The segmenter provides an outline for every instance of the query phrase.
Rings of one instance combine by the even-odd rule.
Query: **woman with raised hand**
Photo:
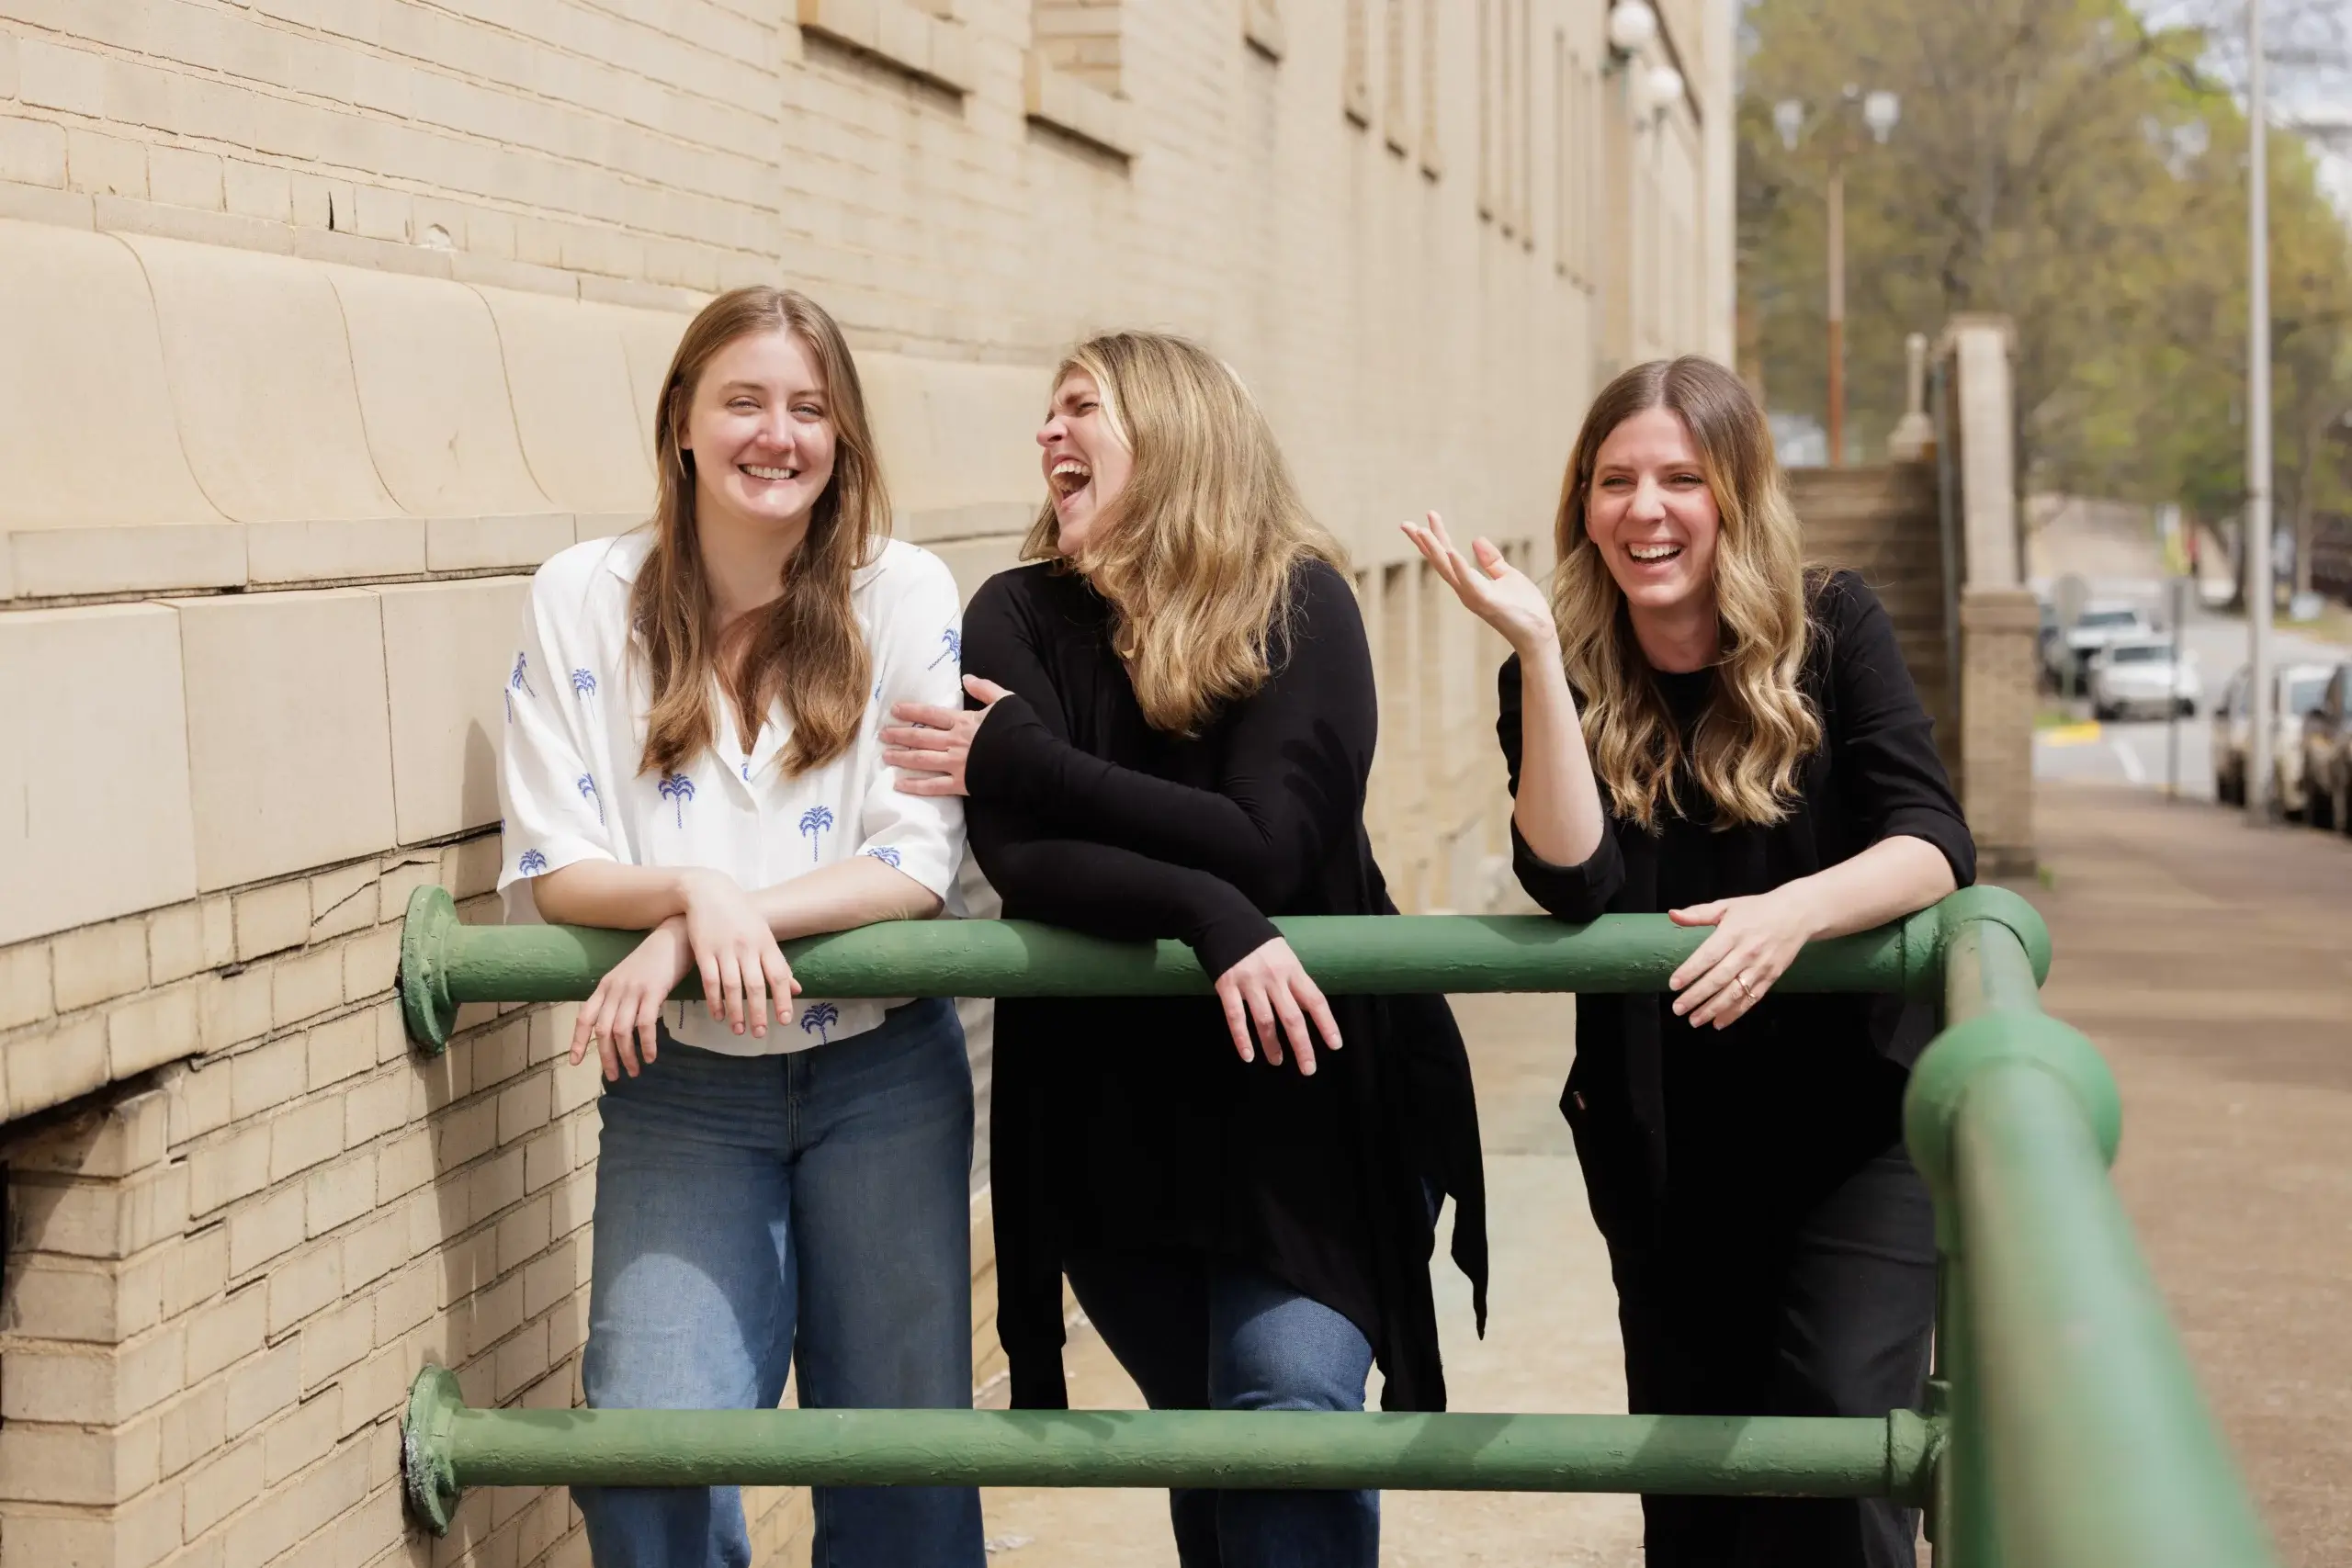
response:
[[[1660,912],[1707,935],[1661,994],[1577,998],[1575,1064],[1562,1098],[1619,1292],[1631,1409],[1639,1413],[1878,1416],[1922,1400],[1936,1294],[1930,1200],[1901,1142],[1900,1105],[1909,1068],[1932,1032],[1932,1010],[1899,998],[1778,994],[1774,985],[1807,941],[1863,931],[1923,908],[1973,878],[1973,848],[1884,610],[1858,575],[1807,570],[1762,412],[1736,375],[1687,356],[1626,370],[1593,402],[1569,458],[1556,524],[1557,567],[1549,596],[1482,538],[1464,559],[1436,514],[1405,531],[1466,604],[1509,640],[1498,728],[1515,797],[1512,846],[1520,883],[1549,913],[1580,923],[1608,912]],[[1914,1562],[1917,1513],[1887,1501],[1644,1498],[1650,1568],[1880,1568]]]
[[[1442,1409],[1443,1393],[1429,1270],[1439,1198],[1456,1198],[1453,1249],[1484,1307],[1484,1219],[1476,1123],[1465,1053],[1442,998],[1324,997],[1269,916],[1393,913],[1362,821],[1376,713],[1366,637],[1335,546],[1306,514],[1262,414],[1227,366],[1177,337],[1124,332],[1081,344],[1058,368],[1039,444],[1049,498],[1027,543],[1034,562],[984,583],[966,615],[966,684],[978,710],[900,706],[887,755],[915,795],[967,794],[973,849],[1007,913],[1119,939],[1181,938],[1215,981],[1215,997],[1004,1000],[998,1010],[991,1139],[1001,1336],[1019,1407],[1064,1406],[1062,1279],[1154,1408],[1359,1410],[1376,1359],[1389,1409]],[[1376,1493],[1176,1491],[1170,1511],[1185,1568],[1370,1568],[1379,1551]]]
[[[648,932],[581,1008],[570,1055],[596,1055],[605,1077],[584,1389],[593,1408],[773,1408],[795,1366],[804,1407],[967,1407],[971,1391],[968,1208],[974,1095],[960,1026],[948,1000],[826,1000],[800,995],[778,940],[939,912],[963,853],[962,802],[902,794],[880,759],[881,711],[892,701],[956,701],[957,590],[936,557],[886,537],[890,512],[853,359],[833,320],[797,292],[749,287],[712,300],[684,331],[656,405],[657,512],[648,528],[560,552],[535,577],[506,694],[503,888],[514,916]],[[816,1489],[814,1561],[827,1568],[983,1563],[978,1503],[973,1489]],[[737,1489],[576,1487],[594,1560],[607,1568],[706,1568],[751,1561]],[[664,1004],[685,976],[699,976],[705,1002]]]

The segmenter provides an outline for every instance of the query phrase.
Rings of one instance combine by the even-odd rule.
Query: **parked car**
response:
[[[2305,822],[2315,827],[2352,831],[2352,661],[2336,665],[2317,705],[2302,717],[2301,739],[2303,784],[2301,816]]]
[[[2043,644],[2053,679],[2062,689],[2081,692],[2086,682],[2090,662],[2098,653],[2118,640],[2150,638],[2155,630],[2145,611],[2132,604],[2094,600],[2086,604],[2071,626]]]
[[[2286,815],[2300,815],[2303,806],[2302,717],[2319,705],[2335,667],[2327,663],[2296,662],[2274,670],[2273,746],[2273,799]],[[2250,723],[2250,672],[2242,666],[2232,677],[2212,709],[2213,748],[2216,797],[2224,804],[2243,805],[2245,799]]]
[[[2143,637],[2111,641],[2091,657],[2087,685],[2095,717],[2105,721],[2139,713],[2194,715],[2203,694],[2195,654],[2177,649],[2169,639]]]

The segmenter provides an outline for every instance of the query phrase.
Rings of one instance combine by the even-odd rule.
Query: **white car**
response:
[[[2202,698],[2201,682],[2194,653],[2177,652],[2169,639],[2143,637],[2112,641],[2091,657],[2087,684],[2095,718],[2109,720],[2138,713],[2194,715]]]
[[[2073,624],[2046,644],[2052,675],[2061,687],[2076,689],[2086,677],[2091,660],[2102,650],[2117,641],[2144,639],[2154,636],[2154,628],[2146,613],[2137,605],[2111,601],[2093,601],[2086,604]]]
[[[2324,663],[2295,662],[2274,670],[2273,799],[2290,816],[2301,813],[2303,795],[2302,716],[2317,707],[2335,666]],[[2245,799],[2247,744],[2250,726],[2248,670],[2241,667],[2232,677],[2212,711],[2215,796],[2223,804],[2243,805]]]

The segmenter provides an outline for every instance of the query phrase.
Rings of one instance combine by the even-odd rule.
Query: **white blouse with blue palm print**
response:
[[[537,920],[529,879],[582,860],[718,868],[755,889],[864,853],[882,860],[944,898],[951,897],[965,843],[961,798],[904,795],[880,760],[879,728],[896,702],[960,706],[960,599],[949,570],[933,554],[895,539],[854,578],[853,606],[876,674],[865,720],[853,747],[826,765],[788,778],[779,764],[790,721],[777,703],[747,756],[732,721],[721,723],[714,747],[673,773],[639,772],[650,698],[629,634],[629,588],[651,545],[642,532],[582,543],[553,557],[535,575],[516,651],[506,672],[503,759],[503,856],[500,880],[509,922]],[[896,1001],[800,996],[787,1023],[761,1041],[712,1021],[698,1003],[666,1008],[664,1021],[683,1043],[738,1055],[793,1051],[871,1030]]]

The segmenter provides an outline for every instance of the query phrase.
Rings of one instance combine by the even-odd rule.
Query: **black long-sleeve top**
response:
[[[1317,1051],[1316,1075],[1238,1059],[1216,998],[1006,998],[998,1007],[990,1140],[1001,1338],[1018,1407],[1063,1406],[1061,1261],[1074,1251],[1190,1248],[1254,1265],[1351,1319],[1376,1349],[1388,1408],[1442,1409],[1443,1391],[1429,1275],[1435,1192],[1456,1199],[1453,1255],[1472,1279],[1483,1318],[1486,1238],[1478,1134],[1466,1055],[1442,998],[1330,998],[1344,1049]],[[1009,689],[978,729],[967,764],[968,841],[1011,916],[1123,939],[1180,938],[1216,976],[1277,934],[1272,914],[1394,914],[1362,822],[1377,715],[1368,650],[1354,596],[1337,570],[1313,562],[1299,569],[1289,623],[1272,638],[1270,681],[1187,738],[1149,727],[1111,644],[1109,606],[1081,577],[1041,564],[1001,573],[982,585],[964,617],[964,669]]]
[[[1561,1101],[1577,1145],[1596,1219],[1614,1243],[1770,1237],[1900,1136],[1900,1104],[1909,1068],[1933,1031],[1932,1009],[1896,997],[1801,995],[1774,990],[1726,1030],[1697,1029],[1671,1013],[1669,994],[1578,997],[1575,1064]],[[1683,815],[1667,815],[1656,833],[1610,812],[1601,843],[1580,866],[1545,863],[1513,829],[1515,870],[1523,887],[1552,915],[1580,922],[1608,912],[1657,912],[1770,890],[1845,861],[1890,836],[1917,836],[1942,852],[1962,887],[1974,880],[1974,847],[1883,608],[1858,574],[1837,571],[1809,581],[1812,635],[1799,683],[1823,724],[1823,741],[1804,764],[1794,808],[1776,826],[1717,825],[1711,802],[1688,773],[1679,781]],[[1687,738],[1714,693],[1714,671],[1651,674]],[[1521,769],[1521,680],[1515,658],[1501,669],[1498,734],[1515,795]]]

